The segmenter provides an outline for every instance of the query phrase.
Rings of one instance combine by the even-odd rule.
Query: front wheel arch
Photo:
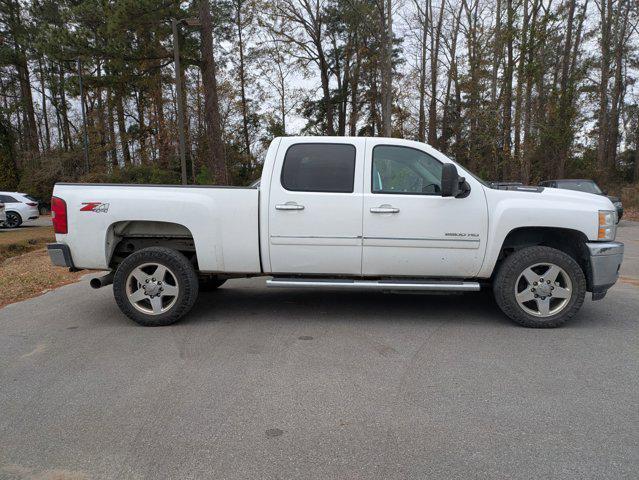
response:
[[[591,280],[589,254],[586,244],[589,240],[583,232],[573,229],[553,227],[520,227],[512,230],[507,234],[502,243],[498,257],[494,266],[491,278],[495,277],[505,259],[516,251],[526,248],[538,246],[549,247],[563,252],[573,258],[581,268],[587,280],[587,289],[591,292]]]

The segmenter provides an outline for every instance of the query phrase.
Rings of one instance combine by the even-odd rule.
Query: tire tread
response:
[[[138,324],[145,326],[165,326],[176,322],[187,313],[194,305],[199,293],[198,277],[191,262],[179,251],[163,247],[148,247],[135,252],[126,258],[118,267],[114,276],[113,289],[116,302],[123,313]],[[131,270],[141,263],[153,262],[162,263],[170,267],[173,272],[180,278],[176,279],[180,284],[181,291],[176,305],[166,313],[157,316],[145,315],[134,308],[129,301],[126,294],[126,281]]]
[[[510,318],[520,325],[531,328],[555,328],[562,325],[576,314],[582,306],[585,298],[586,284],[585,276],[579,264],[569,255],[559,250],[544,246],[533,246],[524,248],[513,253],[506,258],[500,266],[493,283],[493,289],[496,302],[503,312]],[[574,294],[566,308],[554,316],[542,319],[533,316],[522,310],[515,298],[514,291],[514,284],[523,270],[529,266],[540,262],[554,262],[563,268],[571,278]]]

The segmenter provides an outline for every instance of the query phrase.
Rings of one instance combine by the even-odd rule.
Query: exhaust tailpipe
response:
[[[112,284],[113,282],[114,273],[111,272],[101,277],[92,278],[90,281],[90,286],[95,289],[98,289]]]

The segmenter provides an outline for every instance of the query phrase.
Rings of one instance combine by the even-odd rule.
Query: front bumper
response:
[[[69,247],[65,244],[56,243],[52,243],[47,245],[47,250],[52,264],[56,266],[67,267],[71,269],[75,269]]]
[[[621,264],[623,260],[624,244],[619,242],[591,242],[586,244],[589,251],[590,273],[590,285],[592,293],[592,299],[597,300],[601,299],[605,296],[608,289],[617,281]]]

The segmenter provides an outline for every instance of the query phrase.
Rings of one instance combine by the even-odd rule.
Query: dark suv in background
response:
[[[548,180],[539,183],[539,186],[554,188],[558,188],[578,191],[600,195],[608,197],[614,205],[617,212],[617,222],[623,217],[623,207],[621,201],[618,197],[607,195],[606,192],[602,191],[595,181],[587,179],[558,179],[556,180]]]

